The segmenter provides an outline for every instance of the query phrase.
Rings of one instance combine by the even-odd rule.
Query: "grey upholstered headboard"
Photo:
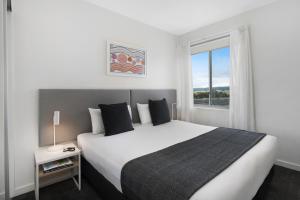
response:
[[[60,116],[60,125],[56,129],[56,139],[57,143],[67,141],[76,140],[77,135],[84,132],[91,132],[91,123],[88,108],[98,108],[99,103],[107,104],[125,102],[130,103],[130,90],[94,90],[72,89],[43,89],[39,91],[39,145],[42,146],[53,144],[53,112],[57,110],[61,111]]]
[[[90,89],[41,89],[39,92],[39,145],[42,146],[53,144],[53,112],[57,110],[61,111],[60,116],[60,125],[56,127],[56,142],[59,143],[69,141],[76,140],[78,134],[86,132],[91,132],[91,122],[88,108],[98,108],[98,104],[109,104],[125,102],[132,106],[133,118],[133,122],[135,123],[140,121],[137,113],[136,103],[147,103],[149,99],[155,100],[158,99],[166,98],[169,104],[170,114],[172,110],[172,103],[176,103],[176,90],[120,90]]]

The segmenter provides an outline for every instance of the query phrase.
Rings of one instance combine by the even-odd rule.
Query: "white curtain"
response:
[[[178,119],[186,121],[191,121],[192,119],[192,107],[193,103],[192,90],[192,77],[191,56],[190,43],[188,42],[178,42],[177,47],[176,58],[177,56],[178,81],[179,79],[177,86],[177,111]]]
[[[251,58],[250,40],[249,35],[249,31],[247,27],[242,27],[236,30],[235,30],[230,33],[230,52],[231,62],[230,85],[230,99],[229,122],[230,127],[239,129],[255,131],[254,96],[253,95],[253,72]]]

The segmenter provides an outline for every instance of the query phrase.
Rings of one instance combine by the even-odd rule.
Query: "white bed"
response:
[[[122,168],[127,162],[138,157],[160,150],[167,147],[187,140],[215,129],[217,127],[205,126],[176,120],[169,123],[157,126],[152,126],[151,124],[141,125],[135,125],[135,130],[133,131],[112,136],[104,137],[98,134],[96,135],[90,133],[86,133],[78,135],[78,143],[83,152],[83,155],[88,162],[120,191],[122,192],[120,178]],[[225,170],[197,191],[190,199],[195,200],[251,200],[255,195],[258,189],[264,180],[273,165],[275,158],[277,146],[277,140],[274,136],[267,135],[261,141]]]

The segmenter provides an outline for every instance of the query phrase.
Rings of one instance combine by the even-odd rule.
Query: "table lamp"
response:
[[[61,145],[56,145],[56,126],[58,126],[60,122],[60,111],[54,111],[53,120],[53,146],[50,146],[48,149],[48,151],[53,152],[55,152],[63,150],[63,146]]]

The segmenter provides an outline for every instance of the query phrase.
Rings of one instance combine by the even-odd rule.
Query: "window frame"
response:
[[[222,37],[222,38],[199,44],[200,45],[195,44],[191,44],[191,58],[192,60],[192,56],[201,53],[208,52],[208,56],[209,78],[209,101],[208,105],[202,104],[195,104],[194,101],[194,94],[193,97],[193,107],[198,108],[206,108],[217,109],[228,110],[230,106],[231,105],[226,106],[216,105],[212,105],[212,87],[213,89],[212,75],[213,69],[212,64],[212,51],[215,50],[225,48],[230,48],[230,42],[229,37]],[[193,72],[191,69],[192,75],[193,77]],[[229,87],[230,89],[230,84]]]

